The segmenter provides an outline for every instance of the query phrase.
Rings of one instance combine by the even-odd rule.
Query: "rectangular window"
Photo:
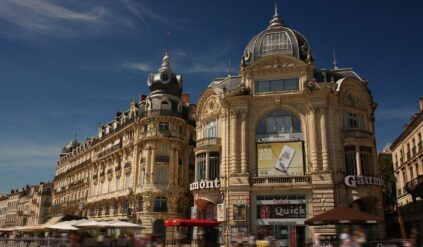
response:
[[[345,157],[346,171],[346,175],[355,175],[357,174],[356,167],[356,153],[355,146],[346,146],[344,147]]]
[[[125,180],[125,189],[129,188],[130,186],[130,174],[127,174]]]
[[[347,129],[363,129],[363,118],[361,114],[349,112],[345,112],[344,117],[344,128]]]
[[[217,137],[217,120],[213,120],[205,124],[204,135],[205,138]]]
[[[112,191],[112,183],[110,179],[108,182],[108,192],[107,190],[108,193]]]
[[[299,82],[298,78],[291,78],[289,79],[268,80],[260,80],[256,81],[256,93],[269,92],[273,92],[292,91],[299,90]]]
[[[210,152],[209,155],[209,180],[219,179],[220,175],[220,153],[218,152]]]
[[[373,155],[372,148],[370,147],[365,146],[361,146],[359,147],[360,151],[361,171],[363,176],[370,176],[374,174],[372,174],[373,162]]]
[[[204,153],[200,153],[202,154],[197,155],[196,166],[196,181],[198,181],[206,178],[206,154]]]
[[[410,165],[409,170],[410,177],[410,181],[413,180],[414,176],[413,169],[412,165]]]
[[[120,177],[116,177],[116,188],[114,189],[119,190],[120,190]]]
[[[169,123],[167,122],[159,122],[159,132],[167,132],[169,129]]]
[[[158,185],[167,185],[168,183],[168,170],[167,168],[159,167],[158,169],[157,167],[156,182],[154,182]]]
[[[143,169],[140,170],[139,184],[143,185],[144,184],[145,176],[145,170]]]

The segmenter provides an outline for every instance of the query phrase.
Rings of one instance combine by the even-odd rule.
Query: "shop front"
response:
[[[274,246],[293,247],[298,247],[305,246],[305,232],[304,221],[307,216],[307,202],[305,194],[291,194],[287,195],[256,195],[256,228],[257,238],[260,239],[274,240]]]

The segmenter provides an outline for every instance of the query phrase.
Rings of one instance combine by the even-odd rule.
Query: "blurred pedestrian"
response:
[[[319,247],[321,246],[320,235],[319,233],[314,233],[313,240],[313,247]]]
[[[348,228],[344,228],[342,233],[341,233],[339,238],[340,240],[340,247],[351,247],[351,239],[350,232]]]

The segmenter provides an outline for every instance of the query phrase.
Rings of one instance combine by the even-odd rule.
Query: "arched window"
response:
[[[156,197],[154,201],[154,206],[153,211],[156,212],[167,212],[167,199],[164,197]]]
[[[266,114],[260,121],[257,127],[256,133],[257,139],[270,137],[274,137],[285,138],[289,139],[293,137],[297,139],[302,139],[301,129],[301,125],[300,121],[296,116],[296,115],[291,112],[284,110],[277,110]],[[284,134],[294,134],[292,135],[282,135]]]

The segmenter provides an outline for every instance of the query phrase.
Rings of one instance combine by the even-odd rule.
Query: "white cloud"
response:
[[[55,162],[58,158],[61,147],[60,145],[39,144],[33,143],[27,143],[24,142],[20,143],[10,143],[0,144],[0,167],[12,166],[15,167],[30,167],[35,169],[40,168],[45,168],[49,167],[49,169],[55,167]]]
[[[144,72],[152,72],[153,70],[153,68],[149,65],[151,64],[145,63],[124,63],[119,67],[123,68],[133,70]]]
[[[140,19],[144,26],[149,25],[154,22],[158,22],[167,26],[173,26],[172,22],[153,11],[144,4],[134,1],[112,1],[112,4],[107,4],[103,1],[94,0],[90,1],[65,1],[66,5],[60,1],[46,0],[0,0],[0,33],[7,36],[24,39],[35,39],[40,35],[49,35],[57,37],[75,37],[84,38],[99,34],[116,35],[117,32],[121,34],[126,33],[121,30],[130,29],[140,31],[141,29],[138,25]]]

